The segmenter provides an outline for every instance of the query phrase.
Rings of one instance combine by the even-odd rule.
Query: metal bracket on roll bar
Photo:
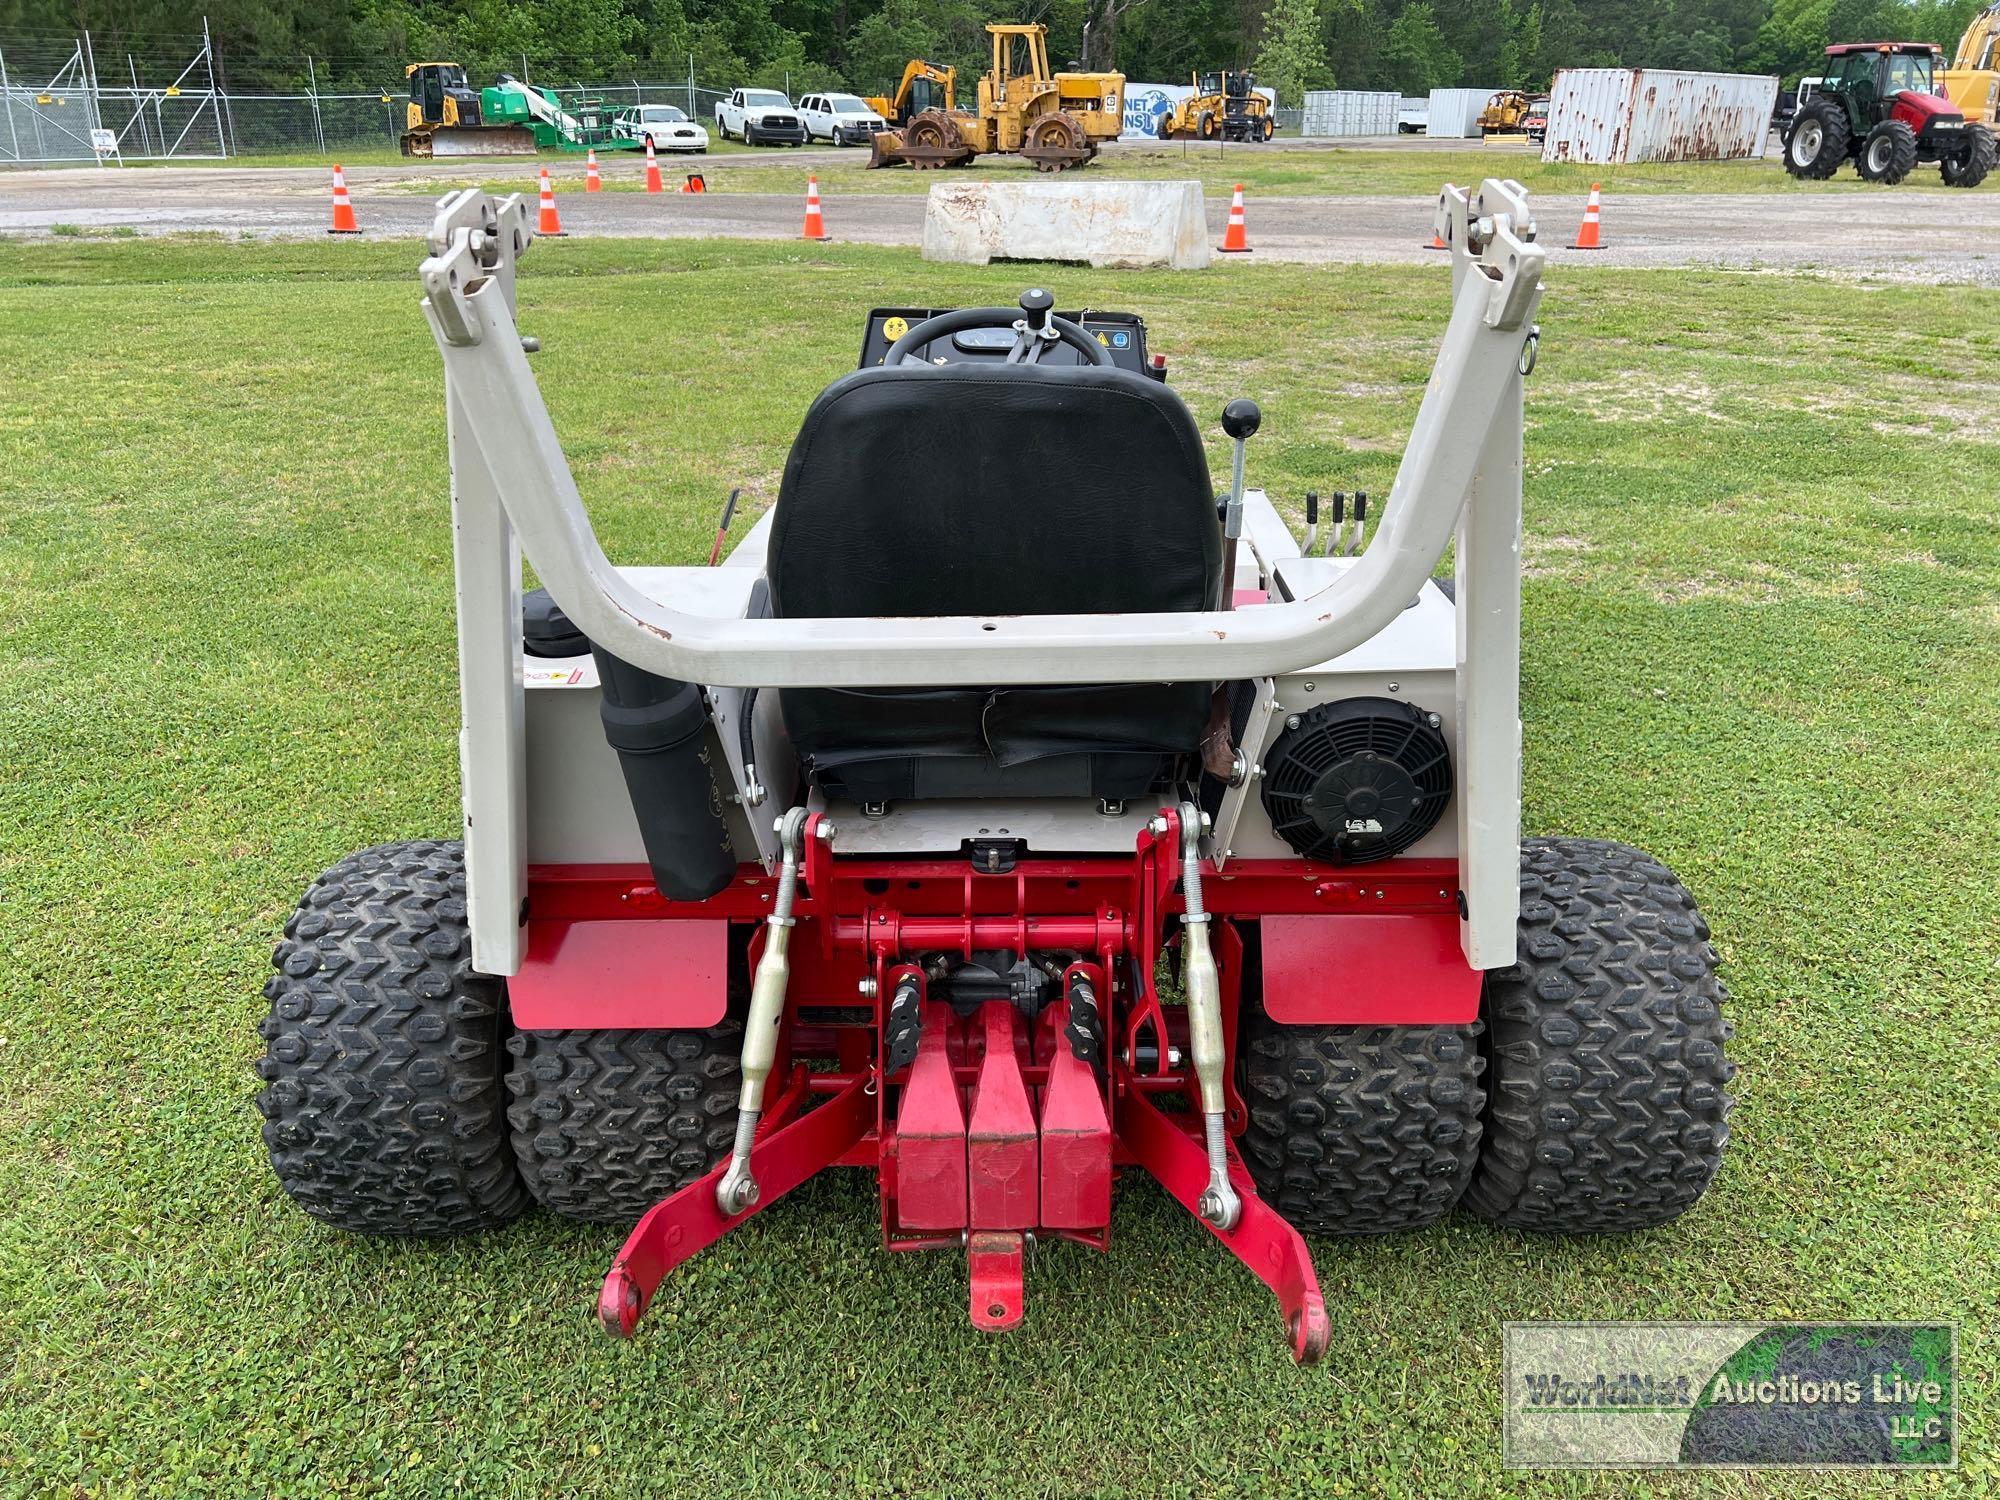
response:
[[[478,189],[468,188],[445,196],[438,201],[437,214],[426,240],[431,255],[420,265],[420,279],[447,341],[465,347],[479,343],[484,334],[464,299],[488,280],[497,281],[510,311],[515,307],[515,263],[535,238],[524,198],[520,193],[497,200]]]

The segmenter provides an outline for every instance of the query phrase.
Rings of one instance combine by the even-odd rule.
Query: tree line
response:
[[[553,86],[622,80],[675,81],[693,75],[704,87],[763,86],[880,92],[895,82],[908,58],[921,56],[974,75],[986,66],[986,21],[1037,21],[1049,26],[1052,63],[1123,71],[1129,78],[1173,82],[1201,69],[1253,66],[1288,106],[1306,89],[1338,87],[1421,93],[1435,87],[1544,88],[1562,66],[1634,66],[1797,75],[1814,72],[1828,42],[1886,38],[1938,42],[1949,52],[1981,0],[1012,0],[627,0],[0,0],[0,48],[12,37],[54,37],[88,28],[99,57],[164,56],[168,39],[196,33],[207,18],[231,90],[288,92],[314,79],[322,92],[398,85],[403,62],[446,59],[464,62],[480,82],[505,71]]]

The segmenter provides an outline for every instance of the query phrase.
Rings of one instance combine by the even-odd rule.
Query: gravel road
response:
[[[1584,205],[1580,197],[1542,196],[1535,201],[1544,243],[1554,248],[1553,259],[1614,266],[1705,267],[1794,270],[2000,286],[2000,193],[1901,189],[1864,197],[1856,194],[1629,194],[1606,202],[1603,251],[1567,252]],[[319,169],[215,167],[105,171],[78,169],[0,172],[0,233],[46,235],[58,224],[99,230],[124,225],[146,234],[200,231],[307,237],[323,234],[328,216],[326,175]],[[1250,198],[1247,217],[1257,261],[1423,262],[1430,229],[1430,202],[1405,196]],[[714,191],[702,195],[582,194],[579,163],[564,161],[555,166],[563,226],[573,236],[792,238],[798,234],[803,204],[799,194]],[[361,223],[369,237],[415,239],[432,214],[429,187],[451,180],[430,165],[356,167],[347,174]],[[827,225],[835,240],[900,246],[920,244],[925,200],[921,196],[839,194],[825,202]],[[853,155],[814,150],[787,154],[783,177]],[[1223,231],[1227,202],[1212,195],[1206,205],[1217,244]],[[681,164],[666,163],[673,181]]]

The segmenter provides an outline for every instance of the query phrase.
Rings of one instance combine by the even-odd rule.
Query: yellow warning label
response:
[[[900,316],[891,316],[884,321],[883,330],[885,338],[892,342],[902,337],[908,330],[909,326],[906,319]]]
[[[1109,341],[1107,335],[1101,331],[1096,334],[1097,341],[1105,347],[1109,347]]]

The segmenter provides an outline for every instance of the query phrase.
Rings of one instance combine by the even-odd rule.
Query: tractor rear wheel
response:
[[[491,1228],[513,1219],[528,1202],[507,1136],[501,1070],[507,1015],[503,981],[472,972],[462,843],[423,841],[378,846],[350,855],[324,872],[300,900],[272,959],[278,972],[264,987],[272,1008],[259,1027],[267,1048],[256,1069],[265,1086],[256,1098],[271,1165],[285,1191],[309,1214],[345,1229],[381,1235],[437,1235]]]
[[[1801,108],[1785,141],[1784,162],[1789,175],[1808,180],[1824,180],[1832,177],[1846,158],[1851,137],[1848,119],[1843,109],[1828,101],[1814,99]]]
[[[729,1154],[739,1105],[742,1021],[733,1015],[707,1030],[516,1031],[508,1046],[517,1063],[506,1078],[513,1149],[529,1191],[544,1208],[572,1218],[630,1226],[659,1201],[701,1176]]]
[[[1722,1049],[1732,1030],[1719,1013],[1724,995],[1706,925],[1685,887],[1666,866],[1635,848],[1598,840],[1562,838],[1523,841],[1518,962],[1488,974],[1484,1002],[1490,1097],[1480,1158],[1464,1202],[1474,1213],[1507,1227],[1559,1233],[1622,1232],[1664,1225],[1692,1206],[1716,1174],[1728,1136],[1730,1066]]]
[[[1963,148],[1959,154],[1940,160],[1940,169],[1943,183],[1949,187],[1972,188],[1980,185],[1995,165],[1996,144],[1993,132],[1984,125],[1973,123],[1966,127]]]
[[[1360,1235],[1416,1229],[1448,1215],[1471,1179],[1479,1148],[1482,1107],[1480,1026],[1288,1025],[1272,1021],[1263,1010],[1255,938],[1247,942],[1238,1055],[1239,1085],[1250,1115],[1240,1149],[1259,1193],[1298,1229],[1315,1234]]]
[[[1917,160],[1917,144],[1914,130],[1905,121],[1890,119],[1877,124],[1865,139],[1857,161],[1857,169],[1863,180],[1894,186],[1904,180],[1915,167]]]

